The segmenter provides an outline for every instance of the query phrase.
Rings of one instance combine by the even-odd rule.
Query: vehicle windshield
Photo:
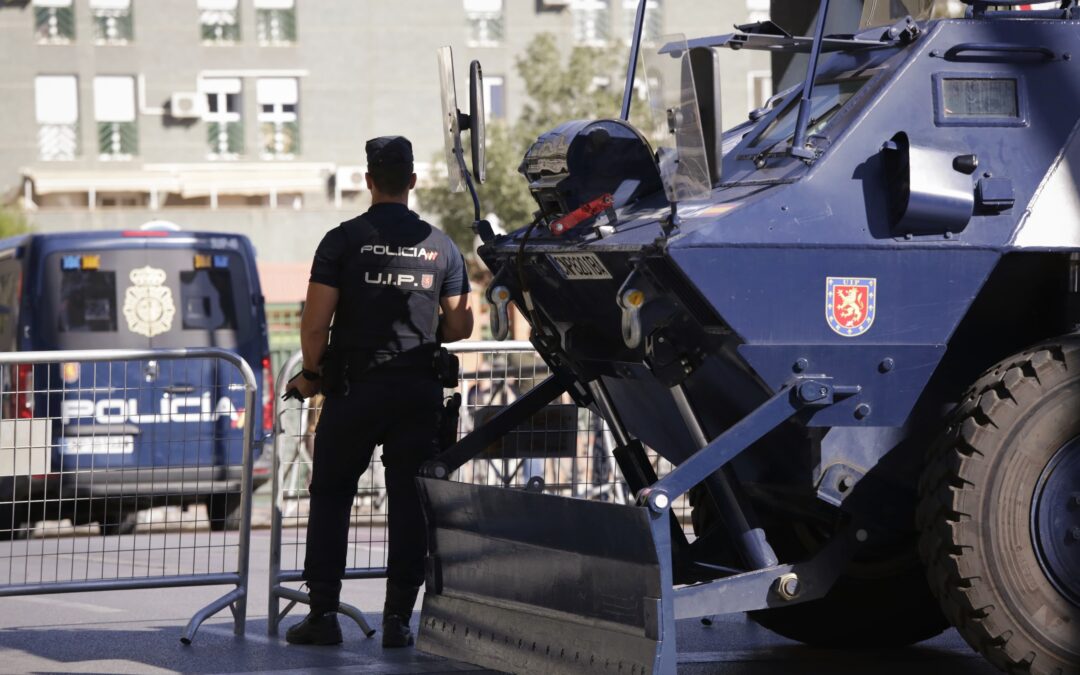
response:
[[[811,111],[807,131],[808,135],[820,135],[826,130],[833,117],[856,92],[869,81],[870,76],[864,74],[857,77],[819,81],[815,85],[811,105]],[[771,122],[755,139],[751,147],[760,152],[770,151],[774,146],[791,141],[798,117],[799,97],[795,96],[787,103],[784,111]]]
[[[889,25],[909,15],[916,20],[924,20],[929,18],[933,15],[939,15],[950,12],[948,0],[866,0],[863,5],[860,20],[860,29],[876,26]]]

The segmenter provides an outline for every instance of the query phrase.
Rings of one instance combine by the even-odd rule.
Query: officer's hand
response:
[[[286,386],[286,392],[283,399],[294,398],[307,399],[320,392],[321,379],[309,380],[298,374],[291,378]]]

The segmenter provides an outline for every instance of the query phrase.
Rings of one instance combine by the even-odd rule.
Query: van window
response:
[[[63,332],[115,332],[117,328],[116,293],[116,276],[114,271],[86,270],[62,270],[60,281],[58,316],[58,331]]]
[[[41,349],[54,349],[218,347],[230,349],[259,338],[260,332],[252,291],[251,263],[240,250],[213,250],[195,241],[193,246],[111,248],[50,253],[45,260],[41,303],[34,308],[42,318],[35,340]]]
[[[212,330],[236,328],[236,311],[231,280],[231,274],[228,268],[186,270],[180,273],[183,315],[182,322],[184,329],[195,329]]]
[[[18,259],[11,258],[0,261],[0,351],[13,351],[16,347],[16,342],[22,279],[22,264]]]

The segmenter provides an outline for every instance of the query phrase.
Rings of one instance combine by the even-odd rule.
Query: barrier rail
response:
[[[86,591],[224,585],[236,587],[197,612],[188,623],[180,640],[189,645],[202,622],[229,606],[237,636],[244,633],[248,590],[254,427],[256,418],[256,379],[249,365],[235,353],[215,348],[94,350],[0,353],[0,596]],[[70,536],[93,533],[94,522],[101,537]]]
[[[618,473],[611,451],[616,445],[601,417],[577,406],[565,395],[451,475],[452,480],[476,484],[522,487],[533,477],[542,477],[544,492],[579,498],[627,503],[633,499]],[[298,603],[307,603],[307,594],[284,584],[301,582],[306,532],[307,483],[311,468],[311,452],[320,403],[317,399],[275,403],[275,447],[272,473],[273,491],[268,626],[270,634],[277,634],[281,619]],[[447,345],[460,358],[460,378],[456,391],[463,396],[457,435],[459,439],[549,376],[548,368],[529,342],[470,341]],[[369,468],[361,477],[354,505],[345,579],[381,578],[385,576],[386,546],[386,495],[380,451],[375,451]],[[278,373],[276,391],[283,392],[291,374],[299,370],[301,355],[297,351]],[[343,603],[340,611],[349,616],[370,636],[373,632],[359,609]],[[658,475],[666,473],[669,465],[652,455]],[[289,601],[282,611],[281,599]]]

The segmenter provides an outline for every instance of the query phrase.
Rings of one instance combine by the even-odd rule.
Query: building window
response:
[[[256,32],[258,43],[262,45],[290,45],[296,42],[297,32],[295,0],[255,0],[256,18]]]
[[[73,7],[73,0],[34,0],[33,4],[34,12],[36,38],[39,43],[58,44],[65,44],[71,42],[75,37],[75,21]]]
[[[131,0],[90,0],[90,7],[94,25],[94,34],[95,42],[99,44],[126,44],[133,39],[133,26],[131,4]]]
[[[135,89],[134,77],[124,76],[100,76],[94,78],[94,106],[97,125],[99,157],[104,160],[127,160],[138,154],[138,133],[136,120]]]
[[[490,119],[505,119],[506,115],[505,104],[505,89],[504,78],[501,76],[485,76],[483,80],[484,88],[485,116]]]
[[[77,80],[75,76],[38,76],[35,80],[35,92],[36,114],[38,125],[38,146],[40,159],[47,161],[62,161],[75,159],[79,152]]]
[[[207,78],[200,81],[200,90],[207,96],[207,104],[204,119],[207,125],[207,136],[210,159],[234,159],[243,153],[244,139],[241,96],[242,84],[240,78]]]
[[[260,153],[264,159],[290,159],[299,153],[300,143],[298,112],[298,81],[294,78],[261,78],[256,83],[259,111],[258,115],[260,142]]]
[[[773,94],[773,88],[772,75],[771,71],[765,70],[758,71],[749,71],[747,75],[749,106],[749,110],[754,110],[764,107],[768,100]]]
[[[647,0],[642,36],[642,40],[648,42],[656,42],[663,33],[663,17],[660,0]],[[628,41],[632,39],[638,4],[637,0],[623,0],[622,16],[626,27],[624,34]]]
[[[573,36],[576,44],[586,46],[606,46],[610,39],[610,10],[608,0],[572,0]]]
[[[197,0],[199,12],[202,42],[212,44],[232,44],[240,39],[240,28],[238,8],[238,0]]]
[[[464,6],[469,33],[468,38],[468,46],[481,47],[498,46],[504,40],[504,23],[503,4],[502,0],[464,0]]]

